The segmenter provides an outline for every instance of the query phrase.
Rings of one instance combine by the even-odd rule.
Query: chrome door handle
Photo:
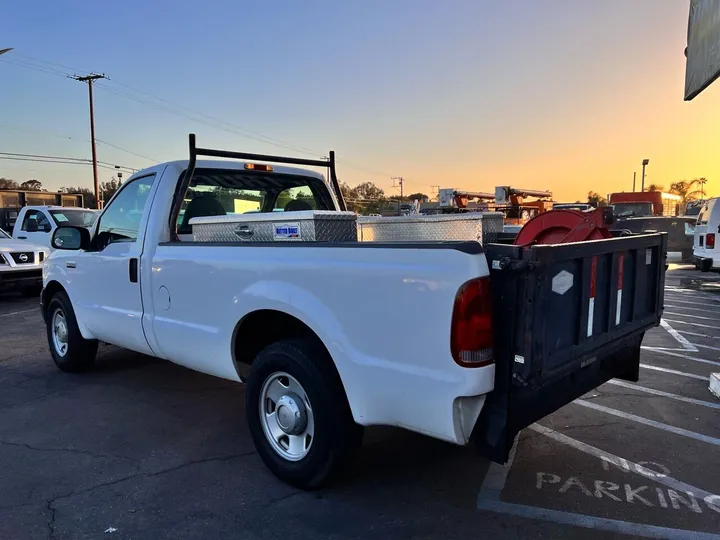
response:
[[[235,229],[235,234],[242,239],[250,239],[255,234],[252,228],[246,225],[244,225]]]

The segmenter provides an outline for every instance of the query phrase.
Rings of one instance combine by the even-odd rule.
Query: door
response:
[[[698,215],[695,230],[693,248],[693,254],[698,257],[708,257],[706,247],[706,233],[709,232],[709,221],[712,219],[713,209],[715,205],[716,199],[710,199],[707,203],[703,205]],[[717,216],[714,220],[717,221]]]
[[[47,216],[44,212],[37,210],[28,210],[25,214],[21,226],[19,234],[17,236],[18,239],[27,241],[35,244],[49,246],[52,226]]]
[[[74,275],[78,284],[70,293],[75,293],[72,299],[78,313],[87,328],[97,339],[146,354],[154,354],[145,337],[142,325],[143,306],[141,294],[139,265],[143,247],[145,228],[154,186],[155,174],[133,179],[122,186],[121,190],[105,208],[99,219],[92,242],[91,250],[79,253],[77,259],[67,261],[68,277]]]

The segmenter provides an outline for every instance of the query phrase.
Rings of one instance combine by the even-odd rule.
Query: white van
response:
[[[696,267],[703,271],[715,270],[720,272],[720,237],[720,204],[718,204],[718,198],[712,198],[707,200],[700,210],[697,218],[694,237],[693,248],[693,261]]]

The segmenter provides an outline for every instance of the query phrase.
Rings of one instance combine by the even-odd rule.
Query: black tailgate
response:
[[[515,437],[520,430],[612,378],[638,380],[640,345],[645,331],[659,324],[662,312],[667,243],[667,234],[661,233],[575,243],[524,247],[496,244],[486,245],[493,292],[496,371],[495,389],[489,396],[473,434],[476,443],[483,454],[494,461],[505,462]]]

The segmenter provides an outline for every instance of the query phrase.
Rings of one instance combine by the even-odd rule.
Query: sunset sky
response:
[[[153,159],[149,160],[99,143],[98,159],[136,168],[187,156],[187,133],[196,132],[200,146],[317,157],[336,150],[340,178],[351,185],[370,180],[392,194],[390,175],[406,178],[406,192],[430,192],[432,185],[490,192],[496,184],[553,190],[556,200],[585,199],[589,189],[604,193],[631,188],[633,171],[640,173],[642,158],[650,158],[646,182],[668,186],[675,181],[705,175],[709,194],[720,196],[720,81],[689,103],[682,100],[689,0],[420,0],[314,1],[210,1],[199,4],[185,0],[103,2],[79,0],[38,4],[16,0],[4,6],[0,27],[0,48],[16,48],[0,58],[0,151],[90,158],[86,85],[65,78],[75,70],[106,72],[111,81],[98,84],[95,96],[97,139]],[[0,176],[22,180],[37,178],[50,190],[65,185],[92,185],[91,167],[0,160]],[[166,110],[180,107],[205,115],[202,124]],[[113,174],[101,168],[101,181]]]

